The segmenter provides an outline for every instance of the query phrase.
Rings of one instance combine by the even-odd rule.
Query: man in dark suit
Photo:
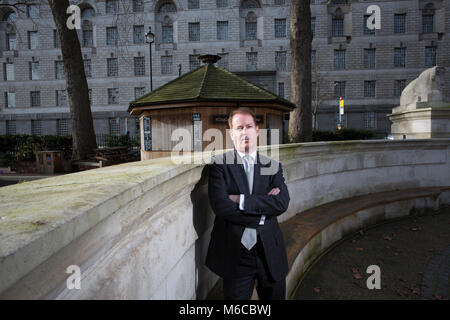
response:
[[[223,279],[224,295],[225,299],[250,299],[257,279],[257,291],[260,299],[285,299],[286,291],[285,278],[288,272],[288,266],[286,253],[281,231],[276,217],[287,210],[290,199],[288,191],[284,181],[281,164],[256,152],[257,139],[259,132],[254,113],[249,108],[239,108],[231,113],[229,119],[230,135],[234,144],[234,150],[214,158],[210,167],[208,191],[211,207],[216,215],[206,260],[206,265]]]

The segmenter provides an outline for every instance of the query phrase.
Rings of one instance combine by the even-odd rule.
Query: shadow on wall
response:
[[[210,239],[214,217],[213,212],[209,203],[208,192],[208,179],[209,167],[207,164],[202,171],[201,177],[191,193],[191,200],[193,204],[193,225],[198,237],[195,244],[195,252],[196,280],[196,299],[205,299],[219,277],[211,272],[205,265],[205,261]]]

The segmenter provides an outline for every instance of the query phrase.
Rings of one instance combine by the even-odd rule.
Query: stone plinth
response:
[[[450,99],[446,94],[449,81],[445,68],[437,66],[424,71],[403,90],[400,100],[400,106],[393,108],[392,114],[388,115],[392,122],[391,131],[394,139],[405,139],[450,138]]]

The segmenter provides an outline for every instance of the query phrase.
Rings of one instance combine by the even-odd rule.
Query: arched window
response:
[[[83,47],[93,47],[94,45],[94,34],[93,27],[92,18],[95,17],[95,10],[88,4],[82,4],[80,5],[81,11],[82,26],[81,35],[82,38],[81,41]]]
[[[18,17],[16,12],[12,11],[7,11],[7,12],[3,14],[2,21],[6,21],[7,22],[6,27],[6,50],[17,50],[17,40],[15,23]]]
[[[255,13],[251,11],[250,11],[247,16],[245,20],[245,30],[246,40],[250,40],[257,39],[257,17]]]
[[[435,9],[433,4],[432,3],[428,3],[424,8],[422,11],[422,32],[425,33],[429,33],[434,32],[434,19]]]
[[[164,43],[173,43],[173,25],[171,19],[170,20],[169,16],[165,16],[162,25],[162,37],[161,42]]]

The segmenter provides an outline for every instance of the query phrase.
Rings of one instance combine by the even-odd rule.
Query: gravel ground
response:
[[[440,300],[449,298],[450,268],[450,208],[440,210],[438,215],[414,217],[387,223],[364,230],[340,242],[320,259],[308,273],[297,289],[294,299],[299,300],[341,299],[400,299],[406,300],[425,299]],[[373,265],[379,266],[381,276],[380,280],[381,289],[367,289],[368,278],[373,274],[366,272],[367,267]]]

